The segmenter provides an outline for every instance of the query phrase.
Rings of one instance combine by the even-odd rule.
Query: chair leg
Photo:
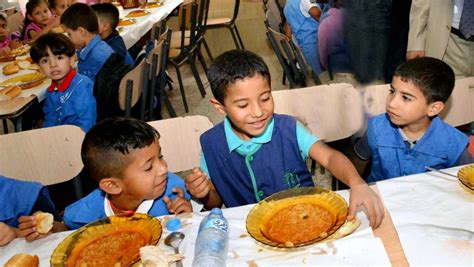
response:
[[[8,123],[6,119],[2,119],[3,128],[4,132],[4,134],[8,134],[8,127],[7,123]]]
[[[205,39],[204,37],[203,40],[204,47],[211,61],[211,63],[214,59],[212,55],[206,40]]]
[[[179,68],[179,66],[177,64],[173,63],[173,64],[175,67],[179,84],[180,88],[180,92],[182,97],[183,103],[185,110],[186,114],[187,112],[188,114],[189,110],[187,102],[186,97],[182,80],[181,75]]]
[[[234,22],[233,27],[234,29],[240,44],[241,48],[241,49],[245,49],[243,42],[240,35],[236,24]]]
[[[237,49],[242,49],[239,44],[237,40],[237,38],[234,32],[232,25],[226,25],[226,26],[229,30],[231,34],[235,45]]]
[[[206,75],[207,78],[207,76],[208,70],[207,65],[202,53],[201,54],[200,48],[197,48],[196,51],[199,61],[200,61],[204,71]]]
[[[204,98],[206,94],[203,84],[198,71],[197,70],[195,63],[193,59],[193,55],[188,54],[187,57],[188,61],[194,76],[199,89],[201,94],[202,98]]]

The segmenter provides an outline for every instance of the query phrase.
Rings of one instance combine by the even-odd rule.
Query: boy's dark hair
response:
[[[253,77],[258,74],[264,77],[271,84],[271,76],[268,67],[261,57],[254,53],[246,50],[240,50],[236,49],[236,50],[227,51],[216,58],[212,63],[208,71],[208,76],[211,88],[214,98],[222,104],[224,104],[224,100],[227,95],[227,90],[229,86],[239,80]]]
[[[75,3],[65,10],[61,17],[60,22],[68,28],[74,31],[81,27],[85,29],[89,32],[94,34],[98,32],[98,20],[96,14],[92,8],[86,4],[82,3]]]
[[[420,57],[407,61],[399,66],[394,73],[394,76],[400,77],[402,81],[411,83],[421,90],[426,99],[428,104],[438,101],[445,103],[450,96],[453,90],[455,82],[455,76],[451,67],[444,62],[438,59],[430,57]]]
[[[30,53],[31,58],[34,63],[39,63],[40,59],[48,55],[47,48],[49,48],[54,55],[66,55],[69,57],[73,57],[75,50],[74,44],[72,43],[70,39],[63,34],[50,32],[43,35],[38,38],[33,44],[31,48]]]
[[[103,178],[112,177],[121,178],[128,164],[124,156],[129,154],[131,150],[144,148],[149,146],[158,140],[160,136],[157,130],[145,122],[137,119],[116,117],[102,120],[90,129],[86,135],[81,148],[81,154],[84,167],[91,177],[98,182]]]
[[[115,30],[118,24],[119,20],[119,12],[116,6],[110,3],[98,3],[100,4],[95,4],[91,6],[92,8],[100,19],[109,23],[110,23],[112,30]]]

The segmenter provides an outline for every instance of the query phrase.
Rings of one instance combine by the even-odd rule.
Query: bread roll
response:
[[[3,69],[3,74],[6,75],[10,75],[16,73],[20,70],[19,66],[15,64],[7,64],[9,65],[5,65],[2,69]]]
[[[4,267],[35,267],[39,266],[39,259],[37,255],[31,255],[23,253],[20,253],[15,255],[7,261]]]
[[[18,86],[9,86],[4,89],[0,90],[0,94],[6,96],[8,100],[9,99],[12,99],[18,96],[22,93],[22,89]]]
[[[52,214],[48,213],[39,213],[35,215],[37,222],[37,232],[41,234],[45,234],[49,232],[51,230],[53,226],[54,218]]]

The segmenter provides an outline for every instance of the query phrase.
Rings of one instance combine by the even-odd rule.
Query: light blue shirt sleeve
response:
[[[209,172],[206,161],[204,154],[204,152],[202,152],[201,155],[201,160],[200,167],[201,171],[205,173],[208,177],[210,179],[211,179],[209,175]]]
[[[296,131],[297,141],[302,158],[305,160],[309,157],[309,150],[311,149],[312,145],[318,141],[318,138],[306,129],[298,120],[296,126]]]

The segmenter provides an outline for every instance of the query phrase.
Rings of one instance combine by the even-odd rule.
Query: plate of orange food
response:
[[[51,266],[129,266],[139,261],[140,257],[139,251],[141,247],[149,245],[156,245],[161,237],[162,231],[161,222],[157,219],[145,214],[137,214],[130,217],[122,217],[112,216],[89,224],[80,228],[71,234],[58,245],[51,256],[50,262]]]
[[[132,18],[126,18],[124,19],[120,19],[118,23],[119,28],[120,27],[132,25],[136,23],[136,20]]]
[[[330,237],[336,233],[343,225],[347,225],[332,239],[339,238],[353,232],[361,223],[358,219],[346,222],[348,206],[344,198],[332,191],[317,187],[302,187],[287,190],[271,195],[258,203],[249,213],[247,217],[246,224],[247,230],[254,239],[266,245],[281,248],[291,248],[304,246],[312,244]]]
[[[135,10],[130,12],[125,16],[128,18],[140,17],[145,16],[149,14],[150,14],[150,12],[146,10],[141,9],[137,9],[139,10]]]

